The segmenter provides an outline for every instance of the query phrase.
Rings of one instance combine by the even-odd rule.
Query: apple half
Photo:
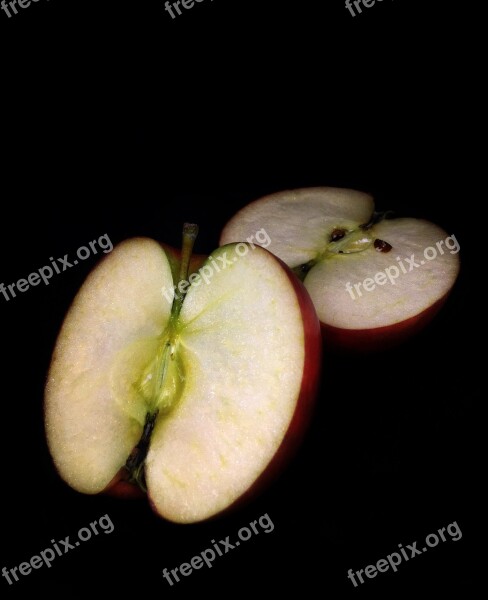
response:
[[[164,518],[179,523],[197,522],[215,516],[249,495],[282,466],[298,442],[309,419],[319,377],[321,343],[320,326],[312,303],[303,286],[282,262],[261,247],[229,245],[218,249],[205,261],[208,284],[198,275],[182,294],[179,287],[170,302],[165,292],[177,284],[172,253],[152,239],[136,238],[121,243],[91,273],[77,295],[65,319],[55,347],[45,392],[45,425],[49,448],[59,474],[73,489],[90,495],[138,483],[147,492],[153,509]],[[186,281],[188,258],[185,244],[179,280]]]
[[[301,278],[313,301],[323,329],[325,342],[335,348],[354,350],[385,349],[407,338],[424,326],[440,308],[453,286],[459,271],[459,245],[454,236],[450,236],[438,226],[424,220],[403,218],[380,220],[374,212],[374,201],[370,195],[354,190],[324,187],[300,189],[276,193],[252,202],[237,213],[222,230],[220,244],[253,239],[253,233],[265,229],[270,251],[284,261]]]

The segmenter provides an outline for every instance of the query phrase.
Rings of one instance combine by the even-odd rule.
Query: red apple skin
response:
[[[397,346],[415,335],[425,327],[435,316],[440,310],[446,301],[450,293],[450,291],[424,311],[415,316],[390,326],[368,329],[348,329],[338,328],[321,322],[321,327],[323,338],[324,349],[339,353],[364,353],[384,351]]]
[[[294,414],[284,437],[276,453],[263,472],[246,492],[225,509],[206,520],[211,521],[228,515],[242,508],[259,495],[276,480],[296,453],[304,437],[312,418],[319,386],[322,360],[322,337],[320,325],[313,302],[303,284],[282,260],[272,255],[280,264],[285,271],[295,290],[301,311],[304,328],[305,346],[304,369],[301,388]],[[152,510],[159,515],[149,496],[148,497]]]
[[[110,496],[125,499],[141,499],[146,497],[146,493],[141,490],[138,486],[127,481],[128,473],[124,467],[119,470],[117,474],[105,489],[101,493]]]

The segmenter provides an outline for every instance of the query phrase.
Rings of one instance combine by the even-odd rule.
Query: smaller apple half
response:
[[[164,518],[181,524],[205,520],[237,504],[256,490],[283,465],[297,445],[309,420],[317,388],[321,358],[320,325],[308,293],[290,270],[272,254],[260,247],[228,245],[218,249],[206,260],[208,282],[195,278],[184,295],[169,301],[163,293],[177,284],[174,253],[149,238],[134,238],[119,244],[90,274],[77,295],[65,319],[55,347],[45,392],[45,425],[49,448],[59,474],[74,490],[93,495],[114,487],[124,494],[133,482],[146,489],[153,509]]]
[[[358,350],[382,350],[403,341],[422,328],[442,306],[454,284],[459,271],[459,245],[454,236],[450,236],[438,226],[424,220],[404,218],[378,220],[374,212],[374,201],[370,195],[354,190],[322,187],[279,192],[252,202],[237,213],[222,230],[220,244],[253,239],[253,234],[264,229],[267,234],[268,249],[283,260],[303,281],[313,301],[321,323],[326,345],[335,349]]]

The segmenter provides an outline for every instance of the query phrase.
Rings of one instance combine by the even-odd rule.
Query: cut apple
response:
[[[251,203],[235,215],[222,231],[220,244],[249,239],[256,230],[264,229],[270,241],[269,250],[286,262],[303,281],[312,298],[322,325],[325,341],[336,347],[359,350],[382,349],[405,339],[429,321],[445,300],[459,273],[459,246],[456,239],[431,222],[414,219],[377,220],[372,196],[352,190],[331,188],[310,188],[277,193]]]
[[[102,492],[122,478],[139,483],[146,488],[155,512],[174,522],[188,523],[210,518],[243,498],[275,470],[294,447],[309,418],[317,384],[320,364],[320,326],[309,295],[283,263],[261,247],[228,245],[215,251],[205,263],[213,274],[205,280],[195,276],[185,295],[178,292],[171,303],[163,293],[177,284],[167,250],[151,239],[137,238],[122,243],[92,272],[78,294],[66,318],[58,338],[48,378],[45,397],[46,434],[53,460],[62,478],[77,491],[90,494]]]

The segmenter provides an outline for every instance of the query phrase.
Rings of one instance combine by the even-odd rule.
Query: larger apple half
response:
[[[215,251],[206,262],[213,272],[208,284],[200,278],[191,284],[177,316],[164,293],[176,283],[166,251],[152,239],[136,238],[118,245],[89,276],[77,296],[65,320],[55,348],[45,393],[45,421],[49,448],[60,475],[73,489],[92,495],[106,490],[125,466],[147,430],[152,430],[144,463],[145,483],[152,505],[160,515],[175,522],[188,523],[206,519],[226,509],[248,493],[270,468],[279,464],[308,419],[318,379],[320,359],[320,326],[312,304],[304,288],[280,261],[260,247],[227,245]]]

